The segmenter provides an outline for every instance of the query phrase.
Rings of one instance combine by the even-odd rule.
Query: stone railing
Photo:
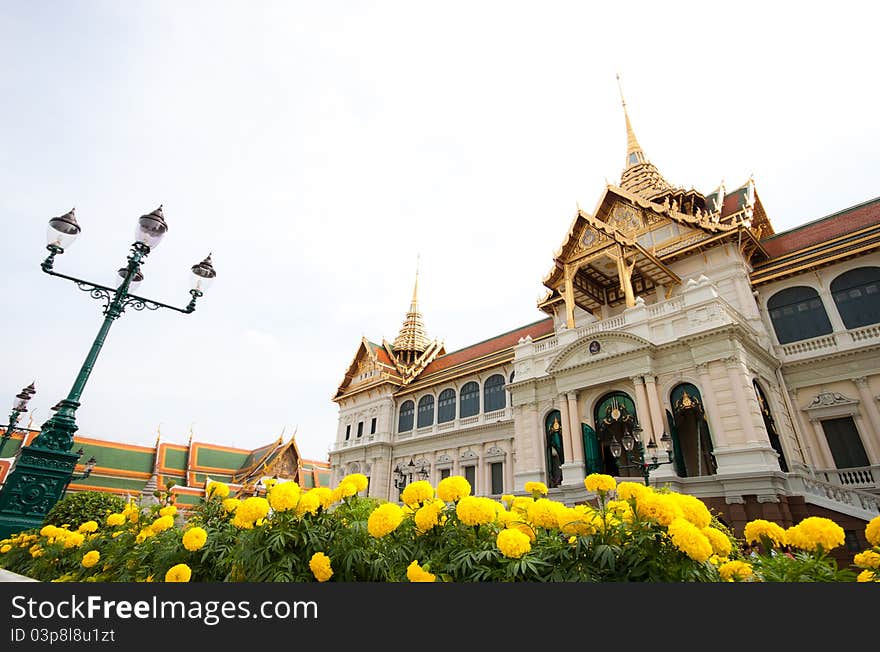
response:
[[[859,328],[836,332],[831,334],[787,344],[775,347],[778,355],[783,362],[797,360],[859,348],[869,344],[880,342],[880,323]]]
[[[846,487],[838,484],[829,482],[801,473],[789,473],[788,478],[791,492],[795,494],[803,494],[808,501],[812,498],[816,502],[832,509],[837,509],[868,520],[880,515],[880,495]]]
[[[873,465],[871,466],[836,469],[817,469],[813,471],[814,476],[827,482],[851,488],[870,490],[876,490],[880,489],[880,465]]]

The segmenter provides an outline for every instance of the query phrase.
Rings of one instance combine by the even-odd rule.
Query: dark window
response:
[[[414,401],[408,400],[401,405],[399,413],[398,432],[403,432],[411,430],[413,427]]]
[[[377,419],[378,418],[374,417],[371,420],[370,434],[375,434],[376,431]]]
[[[847,329],[855,328],[880,322],[880,267],[864,267],[851,270],[840,275],[833,280],[830,287],[838,311]]]
[[[440,393],[438,400],[438,404],[437,419],[438,423],[444,423],[455,419],[456,403],[456,397],[454,389],[449,388]]]
[[[837,469],[870,466],[869,462],[860,437],[852,417],[843,417],[834,419],[822,420],[821,423]]]
[[[783,344],[812,338],[831,333],[832,327],[822,302],[816,290],[810,287],[798,286],[783,290],[773,295],[768,301],[767,305],[771,320],[779,343]]]
[[[491,493],[495,495],[502,494],[503,492],[503,464],[500,462],[491,463]]]
[[[358,422],[357,432],[357,436],[358,438],[362,437],[363,433],[363,422]]]
[[[450,476],[451,472],[449,468],[442,468],[444,469],[440,469],[440,478],[441,480],[446,478]]]
[[[476,467],[474,465],[464,466],[464,476],[470,485],[472,489],[472,493],[476,493],[475,476],[475,471]]]
[[[349,423],[346,427],[345,440],[350,440],[351,426]]]
[[[859,538],[859,532],[852,530],[845,530],[845,544],[847,551],[853,554],[864,551],[864,547]]]
[[[461,418],[472,416],[479,413],[479,385],[475,382],[468,382],[462,387],[460,395],[460,408],[459,413]]]
[[[505,383],[502,375],[498,374],[489,377],[484,384],[484,411],[487,412],[503,409],[506,405]]]
[[[431,395],[426,395],[420,399],[418,407],[418,427],[420,428],[430,426],[433,424],[434,416],[434,397]]]

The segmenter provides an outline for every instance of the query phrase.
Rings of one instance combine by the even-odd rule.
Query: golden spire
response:
[[[393,343],[394,353],[406,364],[411,364],[419,354],[423,353],[430,345],[418,306],[417,294],[418,290],[418,260],[413,294],[410,307],[400,331]]]
[[[640,145],[637,140],[629,118],[620,80],[619,72],[616,76],[622,105],[624,111],[627,140],[627,148],[625,168],[641,163],[645,162],[645,157]]]

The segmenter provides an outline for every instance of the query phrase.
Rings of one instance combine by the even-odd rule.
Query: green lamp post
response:
[[[650,472],[657,469],[662,465],[672,463],[673,457],[672,440],[664,430],[660,440],[666,451],[668,460],[660,462],[657,453],[658,446],[652,437],[647,446],[650,457],[650,463],[645,456],[645,448],[642,443],[641,436],[641,428],[637,422],[634,427],[635,437],[628,433],[624,434],[620,441],[613,439],[609,446],[612,454],[618,461],[618,469],[636,468],[641,471],[646,486],[649,485]],[[624,452],[626,463],[621,464],[621,456]]]
[[[168,229],[161,206],[155,210],[138,218],[135,240],[131,247],[127,265],[118,271],[121,279],[117,288],[111,288],[53,271],[55,258],[70,246],[80,231],[73,210],[66,214],[49,220],[47,249],[50,253],[41,265],[43,272],[72,281],[82,290],[90,293],[91,297],[104,301],[104,320],[67,397],[57,404],[55,414],[44,423],[38,436],[27,446],[20,449],[16,460],[0,492],[0,537],[39,526],[50,509],[62,496],[73,474],[79,455],[71,451],[76,430],[75,415],[83,391],[112,324],[129,307],[137,310],[167,308],[186,314],[194,312],[197,298],[201,297],[216,275],[209,256],[191,268],[194,277],[190,293],[192,298],[186,308],[179,308],[135,295],[131,291],[143,277],[140,268],[148,254],[158,245]]]
[[[0,441],[0,458],[8,440],[12,435],[20,417],[23,413],[27,411],[27,404],[36,391],[33,381],[29,386],[23,388],[21,392],[16,396],[10,416],[8,425]]]

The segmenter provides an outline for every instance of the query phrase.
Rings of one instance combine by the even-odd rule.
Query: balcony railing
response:
[[[837,469],[817,469],[813,471],[815,477],[830,483],[856,489],[871,491],[876,491],[880,490],[880,465],[872,465],[872,466]]]
[[[797,360],[859,348],[869,344],[880,342],[880,323],[859,328],[836,332],[831,334],[781,345],[776,347],[777,354],[783,362]]]

